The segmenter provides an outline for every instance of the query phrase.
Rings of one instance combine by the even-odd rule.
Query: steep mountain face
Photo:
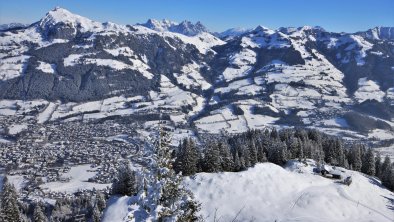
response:
[[[93,112],[98,113],[94,118],[141,113],[156,113],[159,106],[165,109],[172,124],[192,129],[196,132],[219,133],[223,131],[237,133],[253,128],[261,128],[269,126],[302,126],[318,128],[328,133],[339,134],[348,137],[393,140],[394,94],[394,42],[391,28],[377,28],[353,34],[329,32],[320,27],[281,28],[274,30],[259,26],[252,30],[231,30],[221,35],[222,40],[213,35],[200,23],[149,20],[147,23],[131,26],[95,22],[61,8],[55,8],[38,22],[24,28],[0,32],[0,102],[0,113],[20,107],[16,113],[33,109],[37,110],[37,122],[43,122],[69,118]],[[28,104],[21,100],[40,101]]]
[[[140,24],[139,25],[161,32],[166,31],[182,34],[188,36],[195,36],[202,33],[207,33],[209,32],[207,28],[202,24],[200,22],[196,22],[195,24],[189,21],[183,21],[180,23],[178,23],[163,19],[164,20],[160,21],[153,19],[149,19],[146,23]]]
[[[375,27],[375,28],[367,30],[366,32],[358,32],[358,34],[366,38],[374,40],[394,40],[394,28],[390,27]]]

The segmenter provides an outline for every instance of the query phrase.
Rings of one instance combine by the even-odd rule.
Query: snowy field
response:
[[[61,192],[72,193],[76,192],[80,190],[92,190],[93,188],[98,189],[104,189],[112,184],[99,184],[95,183],[87,182],[88,179],[96,175],[95,169],[90,167],[90,165],[80,165],[71,168],[69,172],[62,175],[63,178],[70,178],[70,181],[66,182],[51,182],[41,185],[42,190],[47,190],[53,192]]]

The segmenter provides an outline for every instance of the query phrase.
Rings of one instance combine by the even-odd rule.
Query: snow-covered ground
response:
[[[80,165],[71,168],[69,172],[61,176],[64,178],[70,178],[69,182],[51,182],[41,185],[42,190],[48,190],[54,192],[63,192],[72,193],[76,192],[80,190],[91,189],[95,188],[96,189],[104,189],[111,184],[99,184],[95,183],[87,182],[88,179],[96,175],[95,169],[91,168],[90,165]]]
[[[128,213],[129,209],[129,205],[131,198],[132,197],[125,196],[121,197],[111,197],[108,202],[107,204],[108,206],[105,211],[102,218],[102,222],[121,222]]]
[[[212,174],[200,173],[193,179],[189,178],[186,182],[198,200],[202,202],[202,213],[210,222],[216,214],[223,221],[231,221],[239,211],[238,221],[246,221],[250,220],[259,221],[390,221],[394,218],[393,203],[389,201],[394,198],[394,194],[386,189],[381,187],[378,181],[368,178],[357,172],[347,171],[346,173],[352,176],[353,182],[349,187],[332,180],[313,174],[311,166],[291,165],[285,168],[269,163],[262,163],[244,172],[232,173],[228,172]]]
[[[195,195],[196,199],[202,203],[202,216],[208,221],[213,221],[215,216],[222,221],[231,221],[238,214],[237,221],[325,221],[393,221],[394,216],[393,203],[394,194],[381,186],[379,181],[373,178],[369,178],[358,172],[344,170],[344,175],[351,176],[353,181],[350,186],[343,185],[336,180],[332,180],[313,173],[315,165],[313,161],[308,160],[308,165],[295,161],[289,161],[285,168],[271,163],[264,163],[258,164],[254,167],[242,172],[208,173],[199,173],[194,178],[185,178],[185,183]],[[122,221],[127,214],[130,197],[113,197],[109,202],[103,218],[104,222],[109,221],[113,222]]]

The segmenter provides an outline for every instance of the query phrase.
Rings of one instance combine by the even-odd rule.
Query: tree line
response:
[[[364,173],[371,176],[375,176],[381,180],[383,185],[392,190],[394,189],[394,178],[393,165],[387,155],[382,162],[380,155],[375,156],[373,150],[360,143],[345,141],[337,137],[328,135],[312,129],[283,129],[278,131],[275,129],[266,129],[264,130],[251,130],[241,134],[233,135],[229,135],[217,138],[209,138],[198,144],[192,138],[185,138],[180,144],[173,155],[175,159],[174,165],[174,169],[186,176],[201,172],[234,172],[241,171],[253,166],[257,163],[268,162],[283,166],[290,159],[313,159],[320,163],[325,163]]]

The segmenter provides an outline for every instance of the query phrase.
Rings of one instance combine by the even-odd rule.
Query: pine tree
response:
[[[98,206],[96,203],[93,208],[92,215],[92,221],[95,222],[100,222],[101,220],[101,211],[100,211]]]
[[[380,153],[377,153],[376,157],[375,158],[375,173],[376,177],[380,178],[381,176],[381,170],[382,166]]]
[[[361,153],[361,148],[362,146],[358,144],[356,144],[352,146],[352,149],[350,153],[349,159],[350,165],[351,165],[353,170],[357,171],[361,171],[362,164]]]
[[[99,211],[102,212],[103,212],[106,207],[106,201],[105,197],[103,193],[99,191],[97,191],[96,198],[96,204],[97,206]]]
[[[226,142],[219,141],[217,144],[217,145],[219,152],[219,159],[222,172],[223,171],[233,171],[234,167],[234,164],[233,159],[230,152],[230,148],[228,146]]]
[[[390,166],[391,162],[389,156],[386,155],[386,156],[381,166],[381,171],[382,173],[387,170]]]
[[[182,172],[182,174],[186,176],[195,174],[196,173],[198,169],[197,168],[198,160],[199,156],[197,148],[194,141],[191,139],[187,139],[185,138],[180,144],[178,150],[178,154],[176,160],[174,164],[177,172]]]
[[[238,147],[240,147],[241,155],[241,162],[244,167],[244,169],[246,169],[252,166],[251,163],[250,158],[251,160],[249,151],[248,146],[243,143]]]
[[[253,166],[258,162],[257,157],[257,150],[255,144],[253,140],[251,140],[251,142],[249,144],[249,159],[251,166]]]
[[[242,164],[237,151],[235,151],[234,158],[234,171],[236,171],[237,172],[242,170],[243,168]]]
[[[287,158],[287,148],[285,144],[283,142],[279,141],[274,142],[273,141],[269,150],[268,157],[268,159],[269,161],[278,165],[282,165],[286,163],[288,159]]]
[[[362,169],[361,169],[363,173],[373,176],[375,175],[375,161],[373,152],[371,148],[364,154],[364,155],[362,163]]]
[[[137,193],[136,178],[135,173],[130,167],[130,163],[127,161],[123,161],[125,162],[122,162],[118,170],[118,173],[116,178],[112,185],[112,193],[118,195],[123,195],[132,196],[136,194]]]
[[[192,193],[187,190],[182,184],[182,177],[173,170],[174,161],[172,155],[171,139],[169,134],[165,131],[160,129],[159,137],[153,148],[154,152],[149,168],[144,168],[139,178],[141,178],[143,187],[137,195],[138,201],[136,204],[139,206],[128,214],[128,221],[154,221],[173,222],[177,221],[181,222],[186,221],[195,221],[199,220],[197,213],[200,208],[200,204],[194,200]],[[187,218],[187,220],[182,219]]]
[[[204,151],[204,159],[203,168],[204,172],[219,172],[221,171],[221,167],[220,158],[219,159],[220,152],[216,143],[212,142],[210,142]]]
[[[393,167],[391,163],[390,159],[387,155],[382,165],[382,169],[381,178],[382,184],[389,189],[393,190],[394,188],[394,178]]]
[[[1,209],[3,216],[3,221],[6,222],[14,222],[19,221],[21,220],[20,215],[19,207],[18,206],[17,193],[14,186],[8,182],[7,178],[4,179],[3,187],[3,191],[1,197],[1,205],[2,209]]]
[[[37,203],[34,208],[33,217],[33,222],[46,222],[48,221],[46,216],[45,215],[42,210],[42,207],[40,203]]]

